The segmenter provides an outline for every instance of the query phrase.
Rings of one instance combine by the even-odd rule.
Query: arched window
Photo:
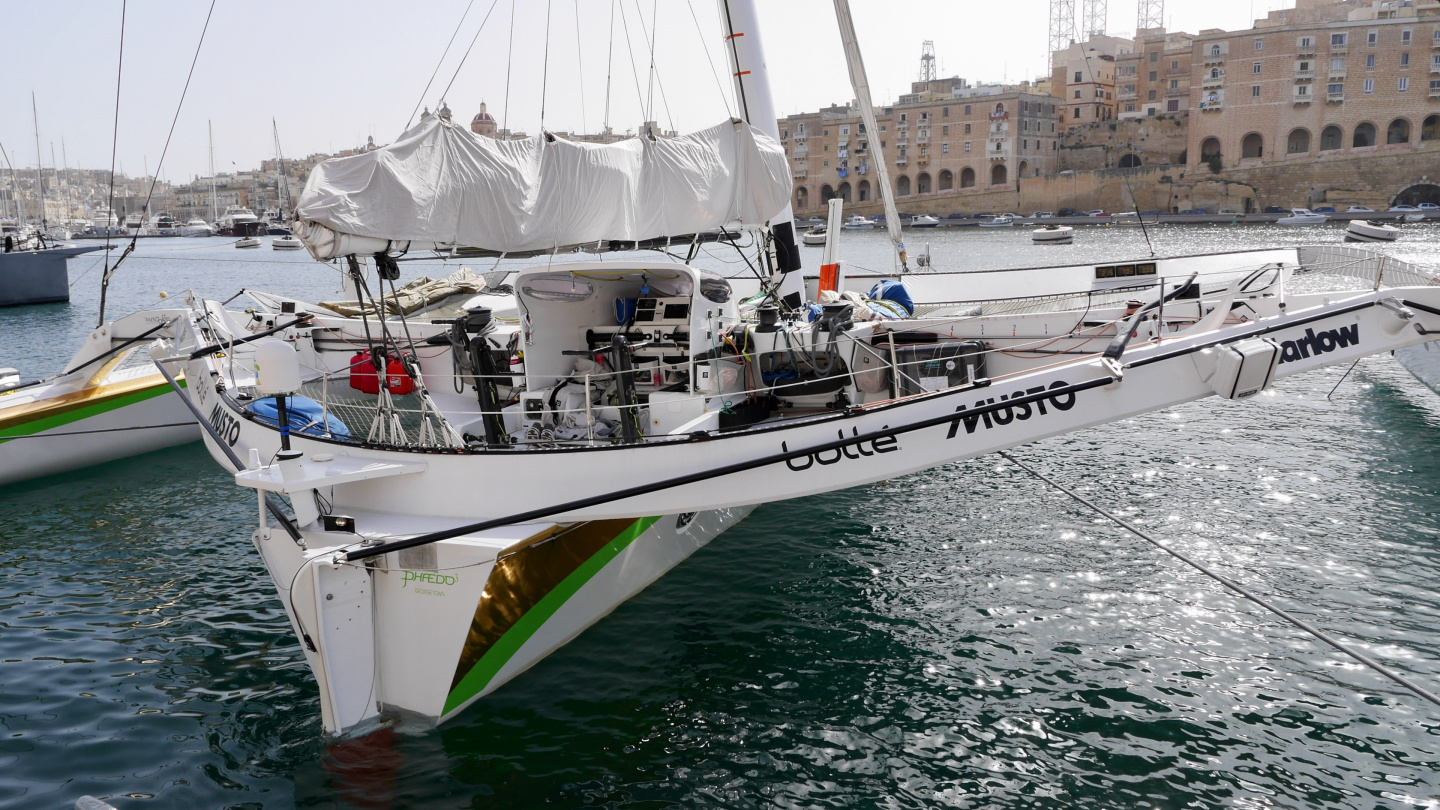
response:
[[[1375,146],[1376,140],[1376,131],[1374,125],[1368,122],[1363,122],[1355,127],[1352,143],[1352,147],[1357,148]]]
[[[1007,171],[1006,167],[1003,163],[999,163],[992,168],[991,175],[991,185],[1000,185],[1007,183]]]
[[[896,197],[902,197],[909,196],[911,192],[911,182],[907,175],[900,175],[896,181]]]
[[[976,186],[976,172],[971,168],[967,167],[962,170],[960,177],[960,188],[970,188]]]
[[[827,203],[832,198],[836,196],[834,189],[830,185],[826,184],[822,186],[820,194],[820,203],[823,205]]]
[[[952,190],[954,187],[954,175],[950,170],[946,169],[940,172],[938,176],[938,190],[943,191]]]
[[[1141,157],[1133,153],[1128,153],[1122,156],[1118,164],[1119,168],[1133,168],[1142,166],[1143,164]]]
[[[1263,138],[1259,133],[1252,133],[1246,135],[1242,141],[1242,159],[1251,158],[1258,158],[1262,157],[1263,149]]]
[[[1440,115],[1431,115],[1423,120],[1420,136],[1422,142],[1440,139]]]
[[[837,191],[837,194],[843,202],[847,204],[851,202],[851,185],[847,182],[842,182]]]
[[[1401,118],[1397,118],[1390,123],[1387,129],[1386,144],[1404,144],[1410,142],[1411,128],[1408,119]]]
[[[1211,46],[1211,55],[1216,56],[1220,55],[1221,51],[1220,45],[1216,44]]]
[[[1201,156],[1202,160],[1207,159],[1213,156],[1219,156],[1221,153],[1221,146],[1220,142],[1217,138],[1211,137],[1206,139],[1202,142],[1201,149]]]
[[[870,200],[870,182],[866,179],[861,179],[858,184],[858,201],[862,202]]]
[[[1309,152],[1310,148],[1310,134],[1308,130],[1303,128],[1297,128],[1291,131],[1287,139],[1287,154],[1304,154]]]
[[[1210,72],[1210,79],[1216,79],[1220,78],[1220,70],[1217,66],[1217,68],[1212,68]]]
[[[1024,161],[1022,160],[1019,165],[1017,177],[1023,178],[1025,175],[1028,168],[1028,161]]]
[[[1333,125],[1325,127],[1322,131],[1320,141],[1320,151],[1338,150],[1343,147],[1343,132],[1340,127]]]
[[[927,194],[932,192],[932,187],[931,176],[927,173],[920,173],[916,179],[916,194]]]

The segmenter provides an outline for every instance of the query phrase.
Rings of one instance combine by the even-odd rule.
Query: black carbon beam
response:
[[[156,366],[199,425],[224,452],[237,472],[244,471],[246,467],[189,398],[161,361],[154,361]],[[268,511],[278,520],[290,538],[298,543],[303,540],[298,530],[285,514],[272,494],[266,493],[264,497]]]

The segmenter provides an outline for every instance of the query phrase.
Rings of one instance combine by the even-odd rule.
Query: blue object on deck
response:
[[[901,305],[909,315],[914,316],[914,305],[913,300],[908,290],[903,283],[887,279],[881,281],[873,287],[868,296],[871,300],[887,300]]]
[[[319,402],[303,396],[289,396],[287,400],[287,413],[291,432],[311,436],[337,438],[350,438],[348,427],[333,414],[327,415]],[[246,410],[267,424],[278,426],[278,407],[274,397],[257,400],[246,406]]]

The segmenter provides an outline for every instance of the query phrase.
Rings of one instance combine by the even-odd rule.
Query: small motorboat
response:
[[[275,237],[272,241],[272,249],[279,250],[296,250],[301,249],[303,245],[300,239],[292,235],[287,234]]]
[[[1014,223],[1014,218],[1008,214],[1003,214],[990,220],[978,223],[980,228],[990,228],[1013,227]]]
[[[877,226],[875,222],[860,215],[852,215],[846,219],[842,227],[846,230],[866,230],[873,229]]]
[[[1051,224],[1035,229],[1032,233],[1032,241],[1036,243],[1061,244],[1067,244],[1073,242],[1074,231],[1073,227],[1064,225],[1055,225]]]
[[[1378,222],[1357,219],[1349,222],[1346,229],[1345,242],[1385,242],[1394,241],[1398,238],[1400,230],[1395,226]]]
[[[1410,222],[1423,222],[1426,218],[1426,214],[1422,212],[1416,212],[1414,213],[1408,213],[1403,216],[1403,221]]]
[[[1302,208],[1292,208],[1290,216],[1281,218],[1276,221],[1279,225],[1305,225],[1322,224],[1328,221],[1328,215],[1316,213],[1308,209]]]
[[[939,220],[937,217],[929,215],[920,215],[913,217],[910,221],[911,228],[934,228],[938,226]]]
[[[235,244],[235,248],[259,248],[262,244],[260,239],[258,237],[250,236],[239,239]]]
[[[827,236],[827,229],[825,225],[820,225],[807,230],[802,236],[802,244],[806,246],[824,246]],[[297,246],[299,246],[297,238]]]

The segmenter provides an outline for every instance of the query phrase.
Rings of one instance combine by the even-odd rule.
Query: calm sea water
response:
[[[64,808],[88,792],[124,808],[491,807],[1440,807],[1440,713],[1090,514],[994,456],[826,496],[764,507],[571,644],[440,730],[327,748],[320,734],[318,697],[280,605],[247,540],[254,504],[194,445],[0,490],[0,807]],[[1287,379],[1251,403],[1204,401],[1017,449],[1017,455],[1423,683],[1440,688],[1440,400],[1387,356],[1364,360],[1328,401],[1341,368]],[[225,297],[245,286],[329,298],[339,285],[334,271],[292,254],[236,251],[221,239],[146,241],[114,278],[112,314],[157,305],[159,291]],[[939,267],[1004,267],[1147,255],[1138,229],[1092,229],[1069,247],[1031,246],[1024,231],[906,234],[913,255],[928,240]],[[94,324],[97,270],[86,256],[72,263],[73,303],[0,311],[0,362],[36,376],[58,368]],[[1165,226],[1150,233],[1160,255],[1340,239],[1338,228]],[[1391,254],[1440,265],[1440,228],[1411,226]],[[843,251],[854,267],[889,268],[883,234],[846,234]]]

